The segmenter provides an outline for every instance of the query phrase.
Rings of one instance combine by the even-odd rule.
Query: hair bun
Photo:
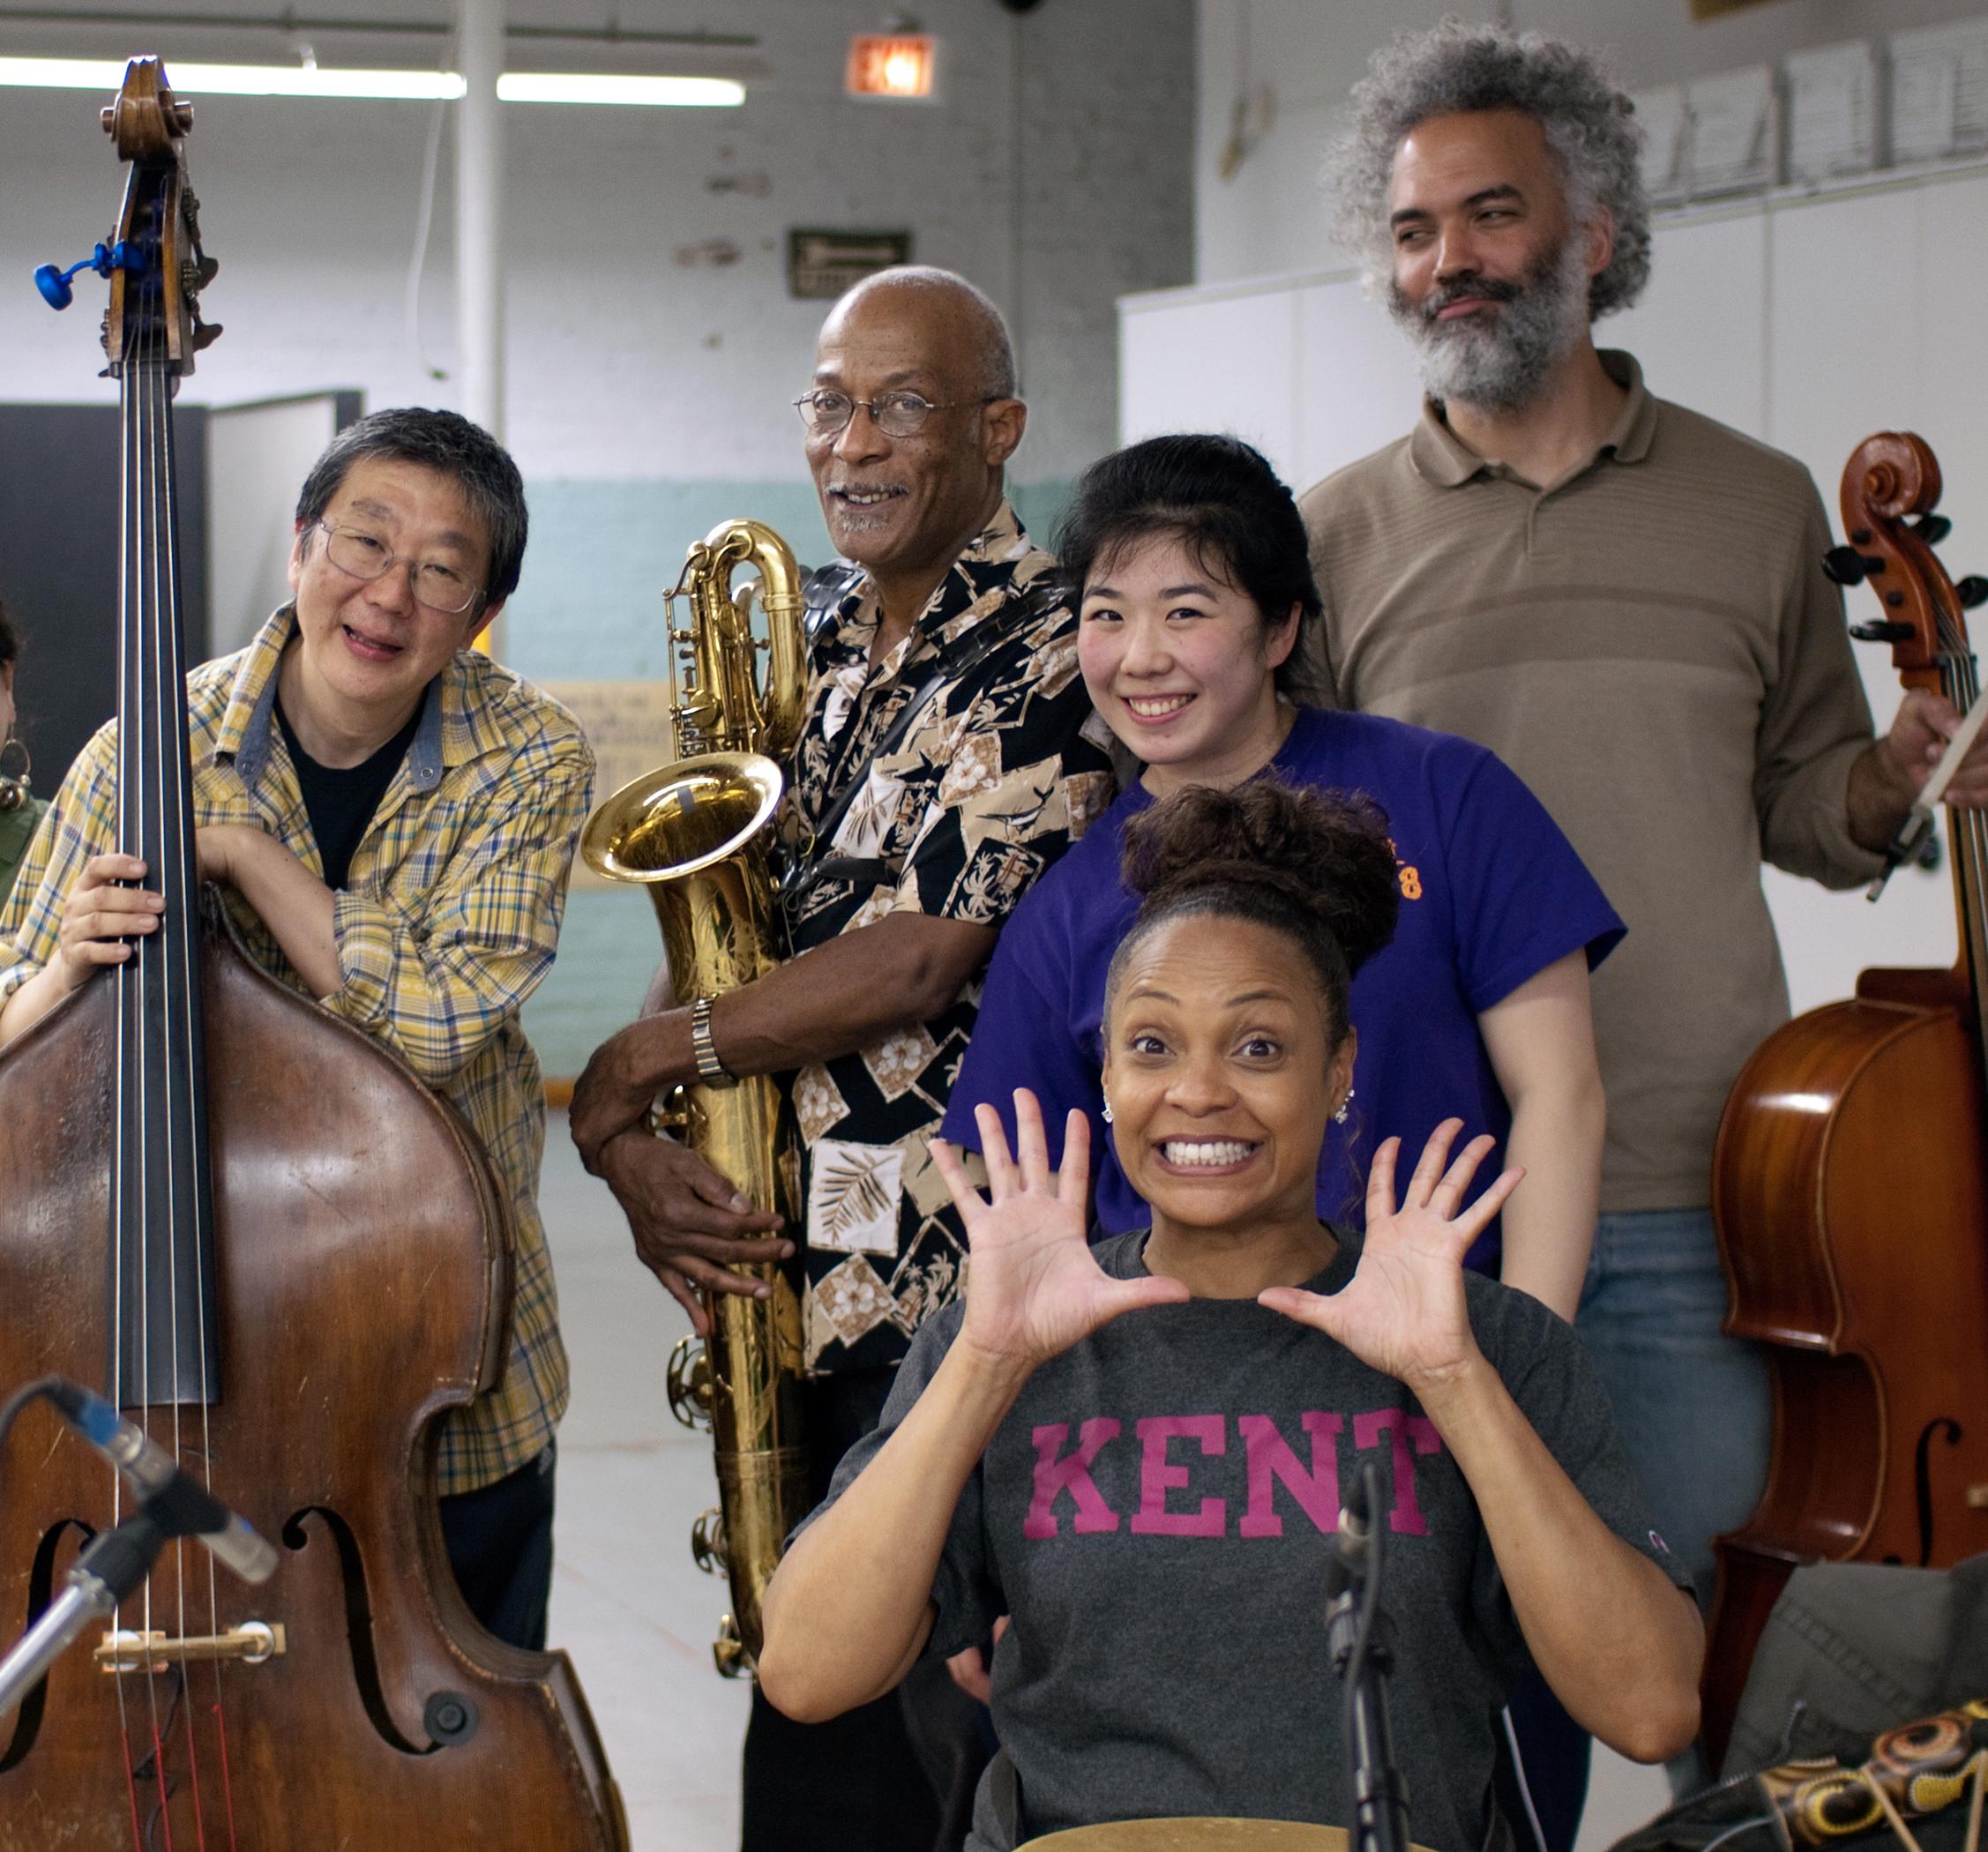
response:
[[[1192,896],[1239,889],[1273,892],[1282,904],[1331,934],[1353,975],[1393,937],[1400,903],[1398,867],[1385,812],[1365,792],[1299,788],[1267,776],[1228,791],[1192,785],[1162,798],[1126,826],[1122,877],[1128,889],[1142,897],[1146,915],[1169,909]]]

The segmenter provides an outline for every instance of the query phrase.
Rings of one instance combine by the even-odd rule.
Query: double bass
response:
[[[1947,1567],[1988,1544],[1988,814],[1947,810],[1960,954],[1951,971],[1866,969],[1851,1000],[1815,1009],[1777,1029],[1745,1065],[1728,1100],[1714,1152],[1713,1207],[1732,1296],[1726,1332],[1768,1346],[1775,1414],[1767,1488],[1746,1525],[1718,1541],[1721,1571],[1703,1687],[1705,1740],[1715,1763],[1723,1757],[1757,1640],[1793,1567],[1820,1559]],[[1829,556],[1831,576],[1876,590],[1884,615],[1852,634],[1888,645],[1905,685],[1940,692],[1964,713],[1980,695],[1963,610],[1983,586],[1954,587],[1932,549],[1948,525],[1935,511],[1943,484],[1933,452],[1915,434],[1882,432],[1861,444],[1845,467],[1840,499],[1850,544]]]
[[[218,895],[198,884],[176,552],[172,395],[207,339],[196,298],[218,266],[203,255],[183,153],[192,115],[151,59],[134,61],[105,123],[131,172],[116,233],[96,260],[111,284],[104,344],[121,400],[123,551],[118,690],[117,848],[141,856],[166,903],[161,926],[0,1051],[0,1391],[52,1373],[97,1387],[192,1477],[278,1546],[273,1579],[251,1588],[182,1540],[94,1638],[86,1633],[0,1725],[0,1852],[265,1852],[418,1844],[426,1852],[626,1852],[626,1825],[593,1723],[566,1656],[512,1649],[475,1624],[450,1575],[434,1494],[438,1419],[494,1382],[505,1357],[510,1271],[505,1212],[475,1134],[392,1055],[255,967],[235,937]],[[36,1405],[20,1418],[0,1464],[0,1632],[10,1639],[44,1610],[84,1545],[131,1512],[108,1466]]]

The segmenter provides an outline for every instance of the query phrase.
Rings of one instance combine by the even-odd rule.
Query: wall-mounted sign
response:
[[[669,682],[660,679],[563,681],[542,683],[544,690],[573,712],[596,757],[594,797],[596,804],[629,782],[676,758]],[[616,885],[594,872],[577,854],[572,867],[574,889],[607,891]]]
[[[897,99],[923,99],[931,96],[937,43],[931,35],[920,34],[860,34],[852,37],[846,74],[846,88],[851,95]]]
[[[911,260],[912,235],[909,231],[870,232],[790,228],[788,236],[788,266],[790,295],[799,298],[835,298],[867,276],[891,266],[907,264]]]

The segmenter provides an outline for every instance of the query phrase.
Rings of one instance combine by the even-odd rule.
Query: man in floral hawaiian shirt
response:
[[[802,1252],[805,1351],[814,1399],[813,1460],[822,1487],[845,1446],[873,1425],[913,1331],[959,1293],[965,1240],[929,1155],[977,1008],[980,976],[1001,924],[1025,891],[1109,801],[1110,764],[1077,668],[1074,613],[1004,496],[1003,471],[1026,425],[1005,326],[981,292],[948,272],[901,268],[871,278],[837,302],[821,330],[812,387],[796,401],[831,541],[859,569],[811,631],[808,720],[792,768],[796,831],[813,863],[792,911],[796,958],[748,988],[643,1018],[602,1046],[581,1079],[572,1113],[574,1139],[628,1212],[639,1256],[705,1329],[699,1290],[751,1293],[755,1283],[726,1269],[766,1253],[744,1237],[779,1227],[693,1153],[640,1129],[654,1093],[705,1072],[789,1073],[810,1171]],[[918,1852],[961,1839],[976,1760],[960,1742],[930,1742],[947,1693],[923,1688],[903,1704],[945,1814],[920,1795],[895,1698],[818,1728],[792,1725],[757,1698],[747,1748],[745,1848]]]

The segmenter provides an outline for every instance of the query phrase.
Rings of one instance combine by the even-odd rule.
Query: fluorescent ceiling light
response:
[[[460,98],[467,87],[463,78],[452,72],[285,65],[213,64],[175,61],[168,69],[175,93],[197,99],[201,94],[275,95],[431,100]],[[125,61],[0,57],[0,85],[116,92],[124,82]]]
[[[467,91],[466,80],[456,72],[291,65],[209,64],[174,61],[168,70],[175,93],[192,99],[218,94],[429,100],[460,100]],[[497,95],[506,101],[655,106],[736,107],[744,101],[744,85],[732,79],[706,77],[544,73],[505,73],[497,79]],[[124,81],[125,62],[0,56],[0,86],[70,88],[116,93]]]
[[[691,107],[729,107],[744,104],[744,85],[732,79],[709,77],[509,72],[497,78],[497,96],[505,101]]]

